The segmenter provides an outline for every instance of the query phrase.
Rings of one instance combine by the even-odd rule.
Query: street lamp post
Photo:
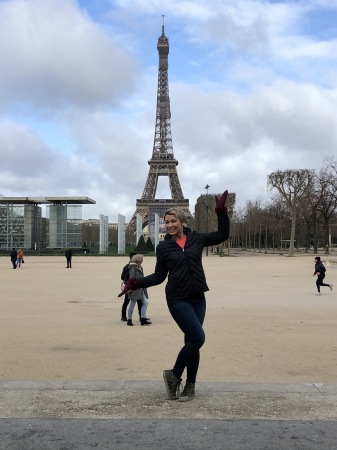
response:
[[[210,187],[207,183],[205,187],[207,193],[206,194],[206,232],[208,232],[209,224],[209,209],[208,194],[208,190]],[[208,247],[206,247],[206,256],[208,256]]]

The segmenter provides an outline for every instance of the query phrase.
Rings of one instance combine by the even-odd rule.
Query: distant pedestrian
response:
[[[141,325],[150,325],[151,321],[145,317],[146,315],[148,303],[148,295],[146,287],[133,290],[128,293],[130,300],[130,304],[128,309],[127,318],[127,325],[133,326],[132,318],[134,307],[137,301],[137,300],[141,300],[142,304],[141,311]],[[129,273],[130,279],[136,280],[140,280],[144,277],[143,270],[141,266],[143,259],[143,255],[135,254],[131,259],[129,266]]]
[[[10,254],[10,256],[13,268],[12,266],[12,268],[15,269],[17,268],[17,250],[14,248],[13,248]]]
[[[316,284],[317,288],[317,292],[318,291],[316,295],[321,295],[320,288],[321,286],[325,286],[330,288],[331,292],[333,289],[333,284],[329,284],[323,283],[323,281],[325,277],[326,269],[322,262],[321,261],[320,257],[315,257],[315,268],[313,276],[317,276]]]
[[[132,257],[137,254],[134,252],[130,252],[129,257],[129,263],[124,266],[122,270],[121,277],[121,279],[124,285],[129,279],[129,265],[131,262]],[[127,308],[130,302],[130,298],[129,298],[128,294],[125,294],[124,301],[122,306],[121,315],[121,321],[127,321]],[[139,298],[137,301],[137,305],[139,314],[139,318],[141,318],[141,312],[142,302]]]
[[[73,256],[72,250],[68,247],[65,252],[65,256],[67,261],[67,265],[66,268],[71,268],[72,266],[71,262],[72,260],[72,254]]]
[[[23,255],[23,251],[20,247],[20,249],[18,249],[17,254],[17,264],[20,269],[22,263],[24,262]]]

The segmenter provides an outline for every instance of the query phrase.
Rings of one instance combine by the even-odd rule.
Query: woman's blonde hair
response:
[[[186,217],[185,213],[182,209],[178,208],[171,208],[167,210],[164,215],[164,221],[167,214],[168,215],[172,215],[176,217],[181,223],[186,224]]]

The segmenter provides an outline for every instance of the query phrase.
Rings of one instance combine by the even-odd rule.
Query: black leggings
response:
[[[318,292],[320,292],[320,286],[325,286],[330,287],[330,285],[325,283],[323,283],[323,279],[325,278],[325,273],[321,274],[317,276],[316,284]]]
[[[186,382],[195,383],[199,366],[200,356],[200,349],[203,345],[205,341],[205,334],[203,328],[203,324],[206,311],[206,304],[205,297],[194,302],[186,300],[172,301],[167,302],[170,313],[177,324],[184,334],[184,345],[179,353],[172,371],[176,377],[181,378],[182,375],[185,368],[187,369],[187,375]]]

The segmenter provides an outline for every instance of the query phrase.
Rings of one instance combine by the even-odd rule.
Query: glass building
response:
[[[0,248],[4,249],[19,248],[35,248],[40,241],[41,231],[41,219],[42,221],[41,207],[34,205],[18,205],[11,203],[9,204],[0,204]]]
[[[66,204],[62,205],[46,205],[47,231],[46,230],[47,239],[47,248],[64,248],[68,247],[75,248],[80,248],[82,245],[82,230],[81,226],[82,216],[82,205],[73,205]]]
[[[96,202],[86,197],[66,197],[62,198],[50,197],[46,198],[14,197],[0,197],[0,249],[5,250],[13,248],[21,248],[38,250],[43,246],[47,248],[64,248],[68,247],[77,248],[82,246],[82,204],[93,204]],[[40,204],[46,204],[46,212],[47,216],[46,223],[46,236],[47,242],[42,242],[42,210]]]

